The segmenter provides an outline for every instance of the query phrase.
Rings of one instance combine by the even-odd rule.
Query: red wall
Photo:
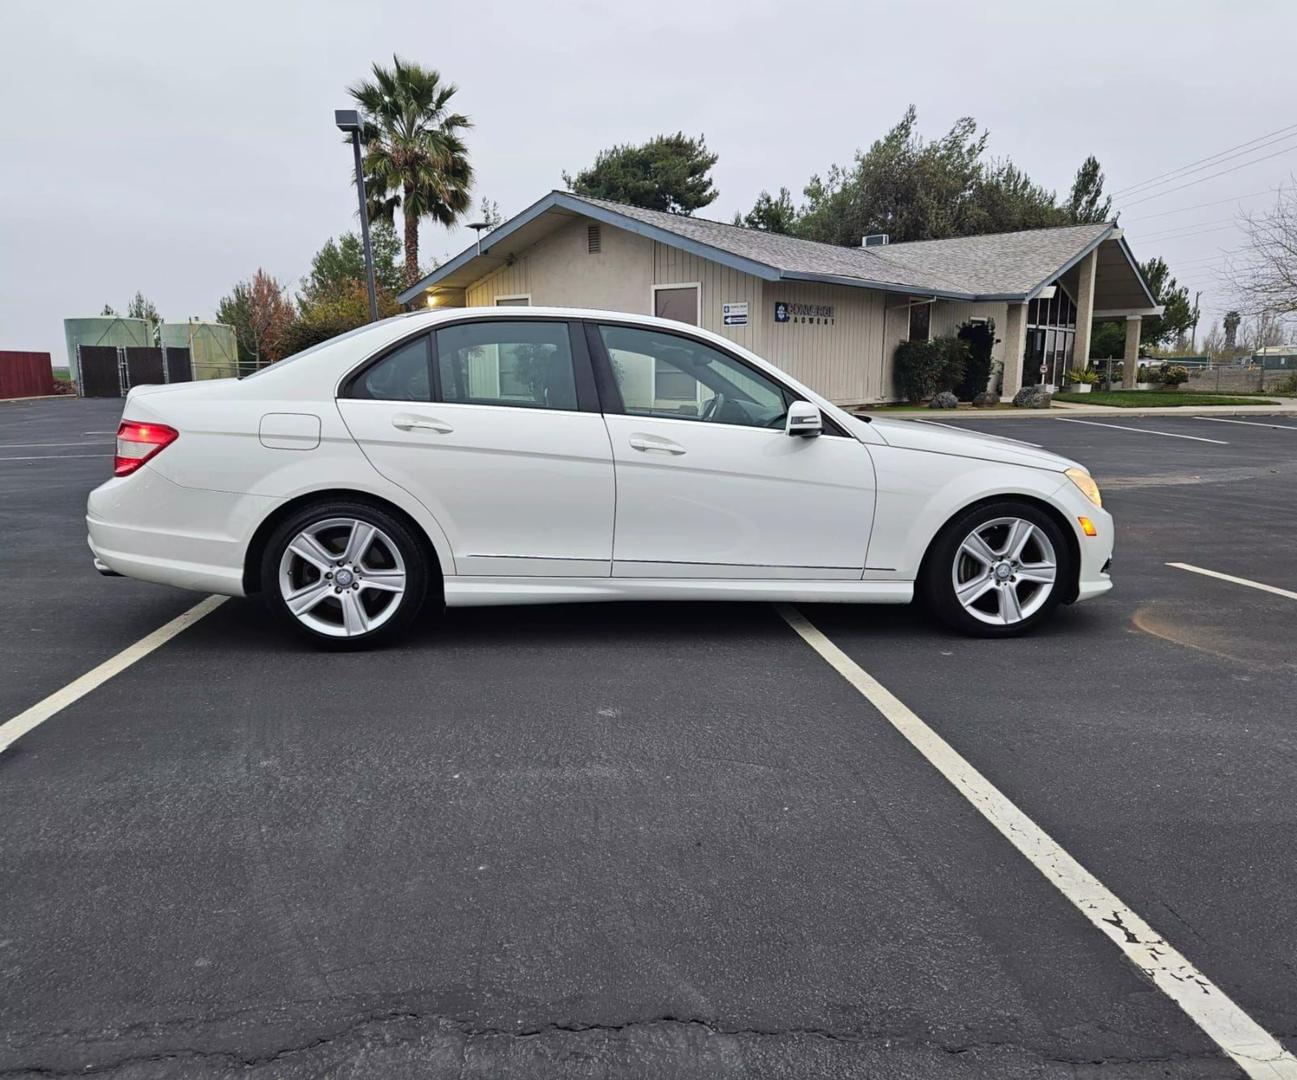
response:
[[[0,398],[8,398],[50,395],[54,394],[54,386],[50,354],[46,352],[0,351]]]

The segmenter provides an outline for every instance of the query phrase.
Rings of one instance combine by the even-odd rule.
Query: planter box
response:
[[[1136,387],[1137,390],[1151,390],[1155,388],[1157,384],[1146,382],[1137,382]]]
[[[1083,394],[1092,392],[1092,384],[1086,383],[1068,383],[1065,387],[1066,392]]]

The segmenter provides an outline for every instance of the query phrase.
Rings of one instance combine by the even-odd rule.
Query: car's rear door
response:
[[[817,438],[789,437],[784,431],[784,415],[793,393],[739,357],[686,334],[619,323],[589,324],[588,336],[598,370],[617,477],[617,503],[613,574],[620,577],[683,577],[860,579],[865,563],[875,499],[874,469],[866,447],[846,433],[830,429]]]
[[[467,318],[404,342],[361,370],[342,387],[338,405],[351,432],[378,471],[419,498],[439,521],[452,547],[458,574],[505,576],[606,576],[610,573],[614,510],[614,476],[608,436],[599,410],[586,342],[580,328],[562,319],[518,317]]]

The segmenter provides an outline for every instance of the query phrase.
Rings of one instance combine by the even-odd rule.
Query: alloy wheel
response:
[[[280,593],[289,612],[307,628],[327,636],[347,638],[369,633],[386,623],[399,609],[407,587],[406,567],[398,546],[383,530],[369,522],[349,517],[336,517],[312,523],[297,533],[286,547],[280,561],[278,580]]]
[[[1029,618],[1044,605],[1053,590],[1058,572],[1057,557],[1051,540],[1039,525],[1017,517],[1000,517],[979,524],[970,532],[957,549],[952,570],[952,579],[956,599],[968,614],[984,623],[1000,626],[1015,625]]]

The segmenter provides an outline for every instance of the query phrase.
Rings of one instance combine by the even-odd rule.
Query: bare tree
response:
[[[1285,344],[1289,333],[1289,329],[1283,316],[1269,311],[1262,311],[1252,317],[1244,320],[1240,328],[1240,343],[1245,351],[1253,353],[1264,348]]]
[[[1297,313],[1297,181],[1293,185],[1281,187],[1275,206],[1262,214],[1243,213],[1242,224],[1249,236],[1242,256],[1229,264],[1229,275],[1239,299],[1239,307],[1244,314],[1254,316],[1280,316]]]

